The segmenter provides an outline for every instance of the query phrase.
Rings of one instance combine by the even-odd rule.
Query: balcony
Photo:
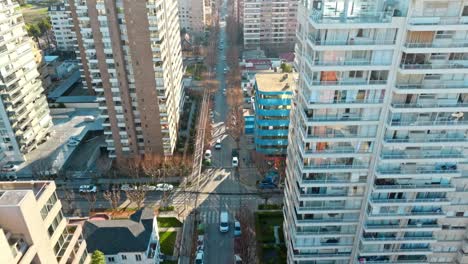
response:
[[[445,153],[443,151],[439,152],[426,152],[423,150],[418,151],[396,152],[382,152],[380,155],[380,160],[383,162],[410,162],[423,161],[428,162],[432,160],[435,162],[443,161],[452,162],[460,161],[461,162],[467,160],[463,153],[456,151],[452,151]]]
[[[316,214],[323,213],[329,213],[327,214],[336,213],[356,213],[360,212],[360,207],[358,206],[335,206],[329,205],[331,206],[323,206],[305,207],[301,207],[295,206],[296,211],[301,214],[313,214],[318,213]]]
[[[347,142],[355,140],[364,141],[374,141],[376,136],[375,133],[370,132],[362,133],[357,133],[344,128],[340,130],[336,129],[327,133],[322,134],[314,133],[308,134],[301,129],[299,129],[301,135],[304,141],[311,142],[322,142],[325,140],[328,142]]]
[[[420,223],[422,224],[411,225],[387,224],[378,224],[374,225],[366,224],[364,226],[364,230],[367,232],[399,232],[403,231],[408,232],[417,231],[421,232],[436,231],[441,230],[441,226],[437,224],[424,224]]]
[[[393,250],[381,250],[377,249],[373,250],[364,249],[360,250],[359,255],[362,256],[381,256],[390,255],[395,256],[393,255],[400,256],[408,256],[421,255],[432,254],[432,250],[429,246],[425,248],[401,248]]]
[[[461,177],[461,171],[455,166],[449,166],[437,168],[434,166],[425,166],[427,167],[420,166],[422,167],[406,168],[380,168],[376,170],[376,178],[410,178],[415,177],[413,178],[424,177]]]
[[[337,108],[360,108],[379,107],[383,104],[383,99],[359,99],[339,100],[335,100],[326,102],[320,101],[321,102],[306,100],[305,96],[301,93],[305,102],[307,103],[307,108],[310,109],[332,108],[336,109]]]
[[[391,65],[391,61],[385,61],[365,59],[338,58],[336,61],[313,60],[309,56],[305,56],[306,60],[309,64],[312,70],[324,70],[331,71],[335,70],[336,71],[352,69],[353,70],[388,70]]]
[[[408,119],[404,120],[389,120],[387,123],[390,129],[400,129],[404,130],[413,129],[423,130],[430,129],[452,129],[459,128],[468,129],[468,120],[460,120],[454,119],[450,120],[449,118],[440,118],[437,120],[417,120],[417,118],[412,119]]]
[[[366,180],[351,181],[349,180],[336,180],[332,179],[318,180],[311,180],[303,178],[299,180],[299,184],[303,187],[313,187],[311,186],[318,187],[332,187],[337,186],[335,187],[350,186],[362,186],[366,185]]]
[[[384,138],[384,145],[396,145],[404,147],[411,147],[432,146],[459,146],[468,143],[468,138],[463,135],[453,135],[455,136],[439,135],[432,136],[427,134],[426,137],[404,138]]]
[[[468,84],[464,84],[463,82],[457,81],[442,81],[438,83],[409,84],[396,84],[394,92],[400,94],[409,94],[430,93],[461,93],[465,92],[468,87]]]
[[[350,50],[375,49],[392,49],[395,42],[394,40],[374,39],[359,37],[353,38],[346,40],[335,40],[337,39],[331,40],[332,39],[321,40],[320,37],[315,34],[309,34],[308,39],[311,44],[315,50],[325,50],[329,49]],[[376,47],[370,47],[374,45]]]
[[[346,172],[367,171],[368,169],[368,165],[367,163],[357,162],[352,162],[348,163],[336,162],[338,163],[334,163],[312,164],[301,164],[302,166],[301,167],[303,171],[306,170],[311,170],[315,172],[342,172],[340,171]]]
[[[376,193],[385,192],[383,193],[392,192],[444,192],[448,192],[455,191],[455,187],[453,185],[447,184],[410,184],[402,185],[396,184],[394,185],[374,185],[374,192]]]
[[[448,42],[444,41],[436,42],[416,43],[412,43],[408,42],[403,45],[403,51],[409,53],[427,53],[448,52],[464,52],[468,51],[468,40],[451,40]]]
[[[354,14],[349,15],[343,12],[335,10],[331,10],[321,11],[314,9],[311,13],[309,18],[314,26],[318,28],[325,27],[333,27],[333,25],[353,26],[363,26],[359,24],[387,24],[392,22],[393,11],[381,12],[358,12]]]
[[[312,86],[318,86],[313,89],[317,89],[321,88],[329,90],[327,89],[353,89],[355,86],[355,89],[363,89],[363,86],[365,86],[365,89],[372,89],[374,86],[377,89],[384,89],[386,84],[387,84],[387,80],[374,80],[352,79],[345,79],[334,81],[313,81],[305,77],[306,81]]]
[[[346,147],[332,147],[327,149],[319,150],[305,149],[301,144],[299,147],[304,157],[332,157],[336,158],[341,157],[349,157],[354,156],[352,157],[361,156],[367,156],[372,153],[372,150],[363,148],[361,149],[355,149],[357,148],[352,146]]]
[[[313,219],[298,219],[298,217],[295,213],[293,217],[294,218],[295,224],[298,226],[323,226],[328,225],[326,226],[335,225],[357,225],[359,221],[359,219],[355,218],[356,219],[349,218],[351,219],[343,218],[333,218]]]
[[[426,17],[410,17],[408,20],[408,26],[407,26],[409,30],[427,31],[446,30],[458,30],[456,29],[462,30],[465,28],[468,21],[468,17],[451,16],[453,17],[424,16]]]
[[[436,63],[426,62],[419,64],[400,64],[399,69],[401,73],[406,74],[433,74],[456,73],[467,73],[468,66],[460,63],[447,63],[449,62],[441,63]]]
[[[462,111],[460,112],[467,111],[468,113],[468,103],[462,102],[438,102],[435,100],[431,102],[404,103],[391,103],[391,111],[394,113],[422,112],[449,112]]]
[[[342,113],[338,115],[319,115],[307,114],[305,111],[301,111],[305,121],[309,123],[309,125],[327,125],[338,124],[342,125],[346,124],[347,125],[378,125],[380,114],[371,114],[365,117],[364,114],[354,113],[356,114],[350,113]]]
[[[374,237],[368,236],[370,237],[362,237],[361,240],[363,244],[395,244],[416,243],[434,243],[438,241],[433,237],[431,236],[421,237],[390,237],[392,236],[386,237]]]
[[[450,200],[446,198],[423,198],[407,199],[403,198],[399,199],[380,199],[370,198],[370,203],[375,205],[378,206],[414,206],[435,205],[448,205],[450,204]]]
[[[418,212],[396,213],[368,213],[367,216],[368,220],[377,220],[398,219],[432,219],[445,218],[446,213],[441,210],[433,210],[435,211],[422,212]]]

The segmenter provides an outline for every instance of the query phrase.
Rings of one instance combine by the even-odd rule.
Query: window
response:
[[[462,16],[468,16],[468,6],[464,6],[463,9]]]
[[[141,261],[141,255],[140,254],[137,254],[135,255],[136,261]]]
[[[108,257],[108,262],[115,262],[115,261],[114,257]]]
[[[464,216],[464,212],[456,212],[456,215],[454,216],[459,217],[463,217]]]
[[[122,255],[121,258],[122,256],[122,260],[126,260],[127,259],[126,255]]]

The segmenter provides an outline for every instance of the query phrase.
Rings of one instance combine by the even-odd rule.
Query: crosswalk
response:
[[[218,210],[212,210],[208,211],[201,211],[199,216],[202,223],[207,224],[218,224],[219,222],[219,217],[220,211]],[[231,209],[227,210],[229,215],[229,219],[235,219],[236,214],[236,210],[234,209]]]

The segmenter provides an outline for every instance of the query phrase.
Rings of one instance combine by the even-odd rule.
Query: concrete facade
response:
[[[288,252],[288,263],[373,263],[467,263],[468,257],[467,235],[468,195],[466,172],[467,152],[467,115],[468,48],[467,28],[468,1],[455,0],[445,1],[414,0],[410,1],[345,1],[301,1],[299,9],[295,65],[300,74],[298,93],[294,95],[289,138],[284,207],[285,220],[284,231]]]
[[[177,14],[177,1],[152,0],[147,2],[124,0],[113,1],[89,0],[85,1],[71,0],[70,5],[77,35],[80,57],[83,63],[83,73],[85,82],[90,83],[97,95],[100,102],[101,116],[105,118],[104,126],[110,157],[122,158],[145,154],[172,155],[175,146],[183,88],[182,75],[183,71],[179,29],[179,20]]]
[[[0,182],[0,227],[0,263],[22,263],[45,264],[63,264],[67,263],[82,264],[90,263],[90,257],[87,252],[86,245],[81,233],[81,225],[68,225],[61,210],[62,206],[56,195],[54,182],[48,181],[39,181],[37,182]]]
[[[54,33],[55,42],[57,50],[62,51],[75,51],[77,44],[76,35],[74,30],[74,26],[69,5],[68,0],[64,0],[64,2],[60,4],[50,6],[48,10],[48,14],[50,18],[53,33]]]
[[[267,49],[272,49],[284,51],[293,50],[295,39],[296,20],[298,3],[298,0],[276,0],[268,1],[244,0],[237,3],[239,6],[239,15],[242,15],[241,22],[243,29],[244,49],[253,49],[260,47]]]

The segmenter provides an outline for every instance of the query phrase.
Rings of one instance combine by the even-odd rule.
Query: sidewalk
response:
[[[177,262],[180,264],[190,264],[190,260],[192,248],[193,240],[192,242],[194,227],[194,219],[193,214],[189,214],[185,220],[182,231],[182,237],[181,237],[179,261]]]

